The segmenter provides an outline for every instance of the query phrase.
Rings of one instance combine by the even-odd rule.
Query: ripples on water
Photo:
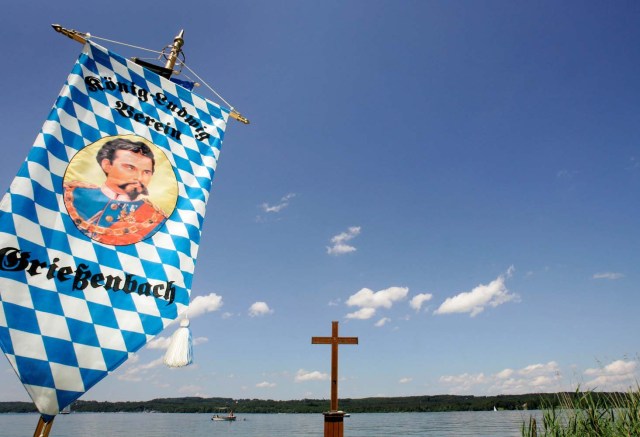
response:
[[[119,437],[124,436],[149,437],[178,436],[192,437],[219,436],[266,437],[323,437],[324,417],[320,414],[239,414],[236,422],[212,422],[209,414],[115,413],[74,413],[58,416],[54,422],[50,437],[83,437],[99,435]],[[539,412],[519,411],[485,412],[407,413],[387,414],[355,414],[344,420],[345,437],[388,437],[395,436],[458,437],[519,437],[522,423],[533,414],[539,417]],[[34,414],[0,414],[0,437],[32,436],[39,417]]]

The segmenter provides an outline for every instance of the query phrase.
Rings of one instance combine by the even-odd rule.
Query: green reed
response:
[[[528,422],[523,422],[521,432],[523,437],[623,437],[640,436],[640,385],[633,390],[625,393],[603,393],[591,391],[582,392],[579,388],[573,393],[561,393],[557,395],[557,403],[543,403],[542,424],[538,423],[535,417],[531,416]]]

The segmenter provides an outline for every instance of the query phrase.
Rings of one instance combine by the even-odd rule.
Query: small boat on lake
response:
[[[234,414],[232,410],[226,415],[222,415],[216,414],[210,419],[213,421],[234,421],[236,420],[236,416]]]

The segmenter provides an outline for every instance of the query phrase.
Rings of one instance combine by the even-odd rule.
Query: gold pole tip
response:
[[[230,114],[231,117],[240,122],[247,125],[250,124],[250,121],[239,113],[240,112],[235,111],[231,111]]]

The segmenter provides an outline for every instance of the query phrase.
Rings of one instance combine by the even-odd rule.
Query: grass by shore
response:
[[[575,393],[562,393],[557,395],[557,402],[551,403],[543,402],[542,407],[543,412],[541,425],[531,416],[528,422],[522,424],[522,437],[607,437],[640,436],[640,386],[635,389],[625,393],[598,393],[591,391],[582,392],[578,387]]]

